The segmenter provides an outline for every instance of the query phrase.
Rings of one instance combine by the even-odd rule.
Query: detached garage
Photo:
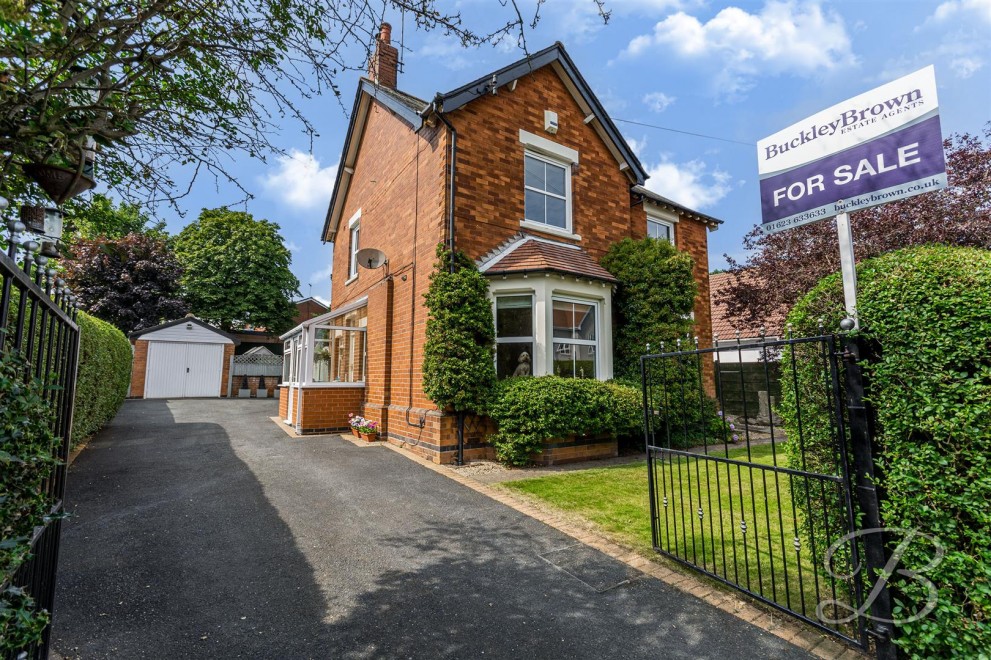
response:
[[[130,338],[134,348],[130,394],[131,398],[178,398],[227,396],[227,384],[230,361],[238,340],[192,315],[187,317],[131,333]]]

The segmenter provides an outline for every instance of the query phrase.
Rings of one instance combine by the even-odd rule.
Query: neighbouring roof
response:
[[[712,333],[721,340],[735,339],[737,330],[739,330],[741,339],[760,337],[761,324],[753,325],[729,317],[726,305],[718,301],[728,290],[736,275],[727,272],[710,275],[710,305]],[[781,311],[771,317],[763,324],[766,336],[781,336],[786,316],[785,312]]]
[[[648,189],[641,185],[636,185],[631,188],[631,192],[639,195],[651,202],[658,205],[691,218],[695,218],[709,225],[710,229],[714,231],[723,221],[708,215],[699,212],[671,200]]]
[[[257,346],[245,352],[243,355],[255,355],[274,356],[274,353],[264,346]]]
[[[586,122],[600,135],[607,146],[638,187],[648,179],[647,172],[595,95],[559,41],[548,47],[446,93],[437,93],[431,103],[407,93],[379,85],[367,79],[361,79],[355,99],[322,235],[324,241],[335,240],[358,151],[360,139],[372,99],[380,102],[417,132],[423,125],[425,116],[431,112],[450,113],[481,97],[491,93],[493,89],[506,85],[545,66],[552,66],[562,78],[571,93],[587,116]],[[679,210],[694,214],[692,210],[677,206]]]
[[[174,320],[154,326],[142,329],[129,333],[128,337],[134,339],[146,334],[185,323],[192,323],[229,339],[236,345],[240,345],[240,340],[233,336],[194,316],[190,315],[185,317]]]
[[[610,282],[618,281],[583,250],[576,246],[552,241],[524,234],[519,234],[481,260],[480,269],[486,276],[544,272],[554,272]]]
[[[320,306],[327,310],[328,306],[316,298],[311,296],[303,299],[299,300],[293,302],[294,305],[299,306],[305,303],[310,302]]]

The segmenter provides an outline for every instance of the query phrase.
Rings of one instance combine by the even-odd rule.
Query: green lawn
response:
[[[686,458],[656,465],[655,484],[661,501],[666,494],[668,505],[659,512],[659,546],[670,552],[781,604],[814,618],[817,601],[833,597],[833,585],[816,568],[825,547],[816,547],[814,554],[803,539],[796,553],[795,538],[804,538],[799,532],[800,518],[806,510],[815,511],[821,500],[793,506],[791,494],[792,477],[784,473],[693,458]],[[627,465],[577,471],[506,483],[506,487],[585,518],[628,545],[645,552],[652,549],[646,462]],[[752,446],[749,461],[756,465],[787,465],[782,446],[778,446],[776,456],[769,445]],[[748,462],[747,448],[730,448],[727,458]],[[747,535],[742,534],[741,521],[746,521]]]

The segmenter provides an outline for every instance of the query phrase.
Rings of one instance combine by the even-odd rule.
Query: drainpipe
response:
[[[433,112],[447,127],[451,136],[450,155],[450,180],[448,204],[448,218],[449,248],[451,252],[451,256],[449,268],[452,274],[455,270],[455,210],[457,159],[457,131],[441,111],[437,111],[438,105],[437,98],[420,115],[425,117]],[[456,465],[464,465],[464,431],[466,412],[457,411],[457,448]]]
[[[443,122],[448,129],[451,135],[450,158],[450,180],[448,206],[448,216],[449,248],[451,251],[450,271],[453,273],[455,269],[455,262],[454,253],[456,244],[455,241],[455,210],[456,188],[457,156],[457,131],[442,112],[436,112],[437,117]],[[436,104],[431,104],[432,109]]]

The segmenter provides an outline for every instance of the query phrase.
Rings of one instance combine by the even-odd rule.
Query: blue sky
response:
[[[697,0],[605,0],[612,19],[604,26],[592,0],[549,0],[542,6],[540,25],[526,36],[531,51],[561,40],[650,173],[648,187],[726,222],[710,239],[710,268],[724,267],[723,253],[742,258],[741,239],[759,220],[756,141],[833,104],[928,65],[935,64],[943,133],[979,133],[991,116],[991,0],[831,2],[824,1],[708,2]],[[329,97],[306,104],[320,135],[312,142],[295,126],[286,126],[275,140],[288,154],[264,163],[243,158],[238,161],[238,180],[256,196],[238,208],[279,223],[293,255],[293,269],[300,281],[302,296],[329,297],[330,246],[320,244],[320,233],[348,121],[338,101]],[[440,33],[416,33],[407,17],[399,88],[429,100],[437,91],[447,91],[521,57],[514,41],[467,51]],[[184,201],[185,218],[159,208],[171,231],[178,231],[204,208],[233,203],[243,197],[233,186],[203,178]],[[441,5],[463,13],[468,24],[480,32],[507,20],[508,10],[494,0],[465,0]],[[348,110],[359,74],[350,73],[340,79]],[[710,139],[642,126],[630,121],[721,138]],[[401,16],[389,15],[395,41],[399,39]],[[520,0],[520,8],[533,10],[531,0]]]

